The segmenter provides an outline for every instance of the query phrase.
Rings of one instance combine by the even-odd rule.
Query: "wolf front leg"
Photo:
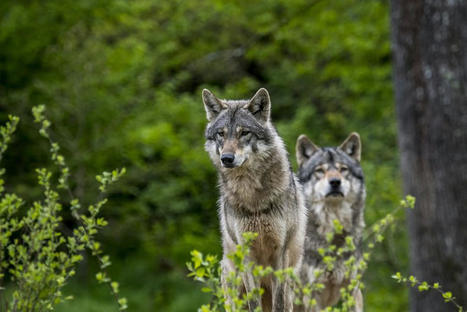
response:
[[[353,292],[353,296],[355,301],[355,312],[363,312],[363,296],[361,291],[360,288],[357,287]]]
[[[282,254],[278,256],[279,261],[277,267],[278,268],[283,270],[292,267],[294,275],[299,276],[302,262],[303,255],[304,233],[300,227],[289,229],[287,237],[290,239],[286,239],[285,244],[282,250]],[[286,273],[282,282],[275,277],[274,279],[273,292],[273,312],[288,312],[293,310],[294,292],[292,286],[293,281],[290,276]]]
[[[259,283],[255,281],[253,274],[247,272],[241,273],[241,285],[236,285],[232,279],[236,278],[234,274],[238,273],[235,269],[234,265],[229,258],[224,257],[221,264],[221,282],[224,293],[225,302],[224,307],[227,311],[235,311],[240,310],[244,308],[243,306],[237,306],[237,304],[233,298],[239,298],[245,295],[254,291],[259,288]],[[249,311],[251,312],[255,311],[257,307],[261,307],[261,299],[259,295],[253,297],[253,299],[248,302]]]
[[[274,277],[273,296],[273,312],[288,312],[293,310],[293,299],[294,295],[292,287],[292,281],[289,275],[285,273],[281,282],[280,278]],[[299,270],[301,262],[301,258],[299,255],[297,258],[294,248],[285,251],[281,263],[279,267],[281,269],[294,268],[294,274],[299,274]]]
[[[291,281],[289,275],[285,274],[282,279],[275,277],[273,279],[273,305],[272,312],[288,312],[293,310],[293,291],[291,287]]]
[[[275,312],[280,312],[285,311],[287,312],[292,311],[292,306],[289,307],[288,302],[288,291],[289,287],[288,282],[288,278],[286,277],[284,281],[281,282],[277,277],[274,278],[273,297],[273,307],[272,311]]]
[[[232,290],[234,290],[234,286],[229,280],[229,276],[231,272],[235,272],[234,271],[233,265],[232,265],[230,260],[225,257],[224,257],[222,261],[221,262],[221,284],[223,289],[225,301],[224,306],[226,310],[230,310],[226,307],[229,306],[231,310],[232,309],[234,308],[234,303],[231,294]],[[238,293],[239,289],[235,289]]]
[[[243,283],[247,294],[251,294],[255,291],[258,295],[254,294],[253,298],[248,301],[249,312],[253,312],[259,307],[261,307],[261,299],[259,290],[260,286],[259,282],[256,280],[251,272],[243,272],[242,277]]]

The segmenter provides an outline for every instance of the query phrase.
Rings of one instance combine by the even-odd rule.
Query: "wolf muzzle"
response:
[[[230,153],[226,153],[221,155],[221,161],[224,166],[228,168],[233,168],[234,166],[235,155]]]
[[[330,191],[326,194],[326,197],[332,196],[332,197],[336,196],[340,196],[343,197],[344,195],[341,189],[341,179],[339,178],[334,177],[329,180],[330,187]]]

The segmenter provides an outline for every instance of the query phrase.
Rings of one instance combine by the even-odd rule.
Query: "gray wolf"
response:
[[[318,306],[318,311],[335,304],[340,300],[340,288],[344,287],[349,283],[349,279],[344,276],[346,270],[344,262],[349,256],[338,258],[333,269],[328,271],[318,250],[327,247],[326,234],[334,232],[333,220],[338,220],[343,227],[343,233],[335,236],[332,243],[338,247],[344,245],[345,236],[352,236],[356,249],[354,255],[358,262],[362,255],[362,233],[365,225],[364,220],[364,210],[366,194],[363,172],[360,164],[361,150],[361,142],[358,133],[351,133],[347,139],[338,147],[328,147],[320,148],[304,135],[299,136],[296,145],[296,156],[299,167],[298,172],[299,181],[302,185],[308,214],[303,263],[301,273],[302,280],[308,283],[322,282],[326,288],[315,296]],[[363,299],[360,289],[355,289],[353,293],[356,304],[355,311],[363,311]],[[317,269],[327,271],[316,279],[314,274]],[[350,277],[355,276],[356,272],[350,272]]]
[[[203,90],[202,96],[208,121],[205,133],[206,140],[205,148],[218,172],[220,193],[219,206],[219,214],[223,248],[222,273],[222,282],[225,290],[226,284],[225,277],[234,269],[233,264],[227,255],[235,251],[236,244],[242,243],[242,232],[257,232],[258,236],[253,243],[250,252],[250,260],[260,265],[270,266],[274,269],[284,269],[293,266],[298,276],[301,265],[306,222],[306,211],[300,185],[293,174],[283,142],[270,121],[271,102],[267,90],[262,88],[250,100],[220,100],[208,90]],[[263,311],[292,311],[293,291],[287,283],[279,283],[273,275],[256,282],[251,273],[247,273],[242,276],[244,291],[248,292],[260,286],[265,290],[261,300],[248,303],[250,312],[261,306]],[[227,298],[227,302],[231,302],[231,298]]]

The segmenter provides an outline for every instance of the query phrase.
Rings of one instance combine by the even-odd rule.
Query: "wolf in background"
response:
[[[227,255],[235,251],[236,244],[242,243],[242,232],[257,232],[258,236],[250,249],[250,260],[260,265],[269,266],[277,270],[292,267],[299,273],[302,258],[306,221],[306,212],[301,188],[292,171],[283,142],[272,125],[270,119],[271,100],[266,89],[261,89],[249,100],[219,100],[210,91],[205,89],[202,94],[208,122],[205,134],[206,140],[205,148],[218,171],[220,192],[219,207],[219,214],[223,248],[222,273],[222,282],[225,290],[226,286],[226,276],[235,268]],[[244,287],[243,291],[249,292],[255,288],[262,287],[265,291],[260,302],[249,302],[249,310],[253,311],[261,305],[263,311],[273,311],[277,312],[292,311],[293,299],[293,290],[285,283],[279,283],[273,275],[256,282],[251,273],[245,273],[242,277]]]
[[[327,247],[326,234],[334,231],[333,221],[337,219],[343,227],[343,234],[336,235],[332,243],[338,248],[344,245],[346,236],[352,236],[356,247],[354,254],[358,262],[362,256],[362,233],[365,225],[364,220],[364,209],[366,194],[362,169],[360,165],[361,149],[361,142],[358,133],[353,133],[338,147],[318,147],[303,134],[297,139],[296,150],[296,156],[299,167],[298,174],[299,180],[302,184],[308,214],[303,263],[301,273],[302,280],[307,283],[322,283],[326,287],[314,297],[318,303],[317,311],[336,304],[340,298],[340,288],[348,286],[349,279],[344,277],[346,269],[344,263],[349,256],[338,258],[332,271],[326,271],[326,267],[318,250]],[[363,299],[360,289],[355,289],[353,295],[356,303],[355,311],[363,311]],[[325,273],[316,279],[314,274],[317,269],[324,270]],[[350,272],[350,278],[354,277],[357,272]]]

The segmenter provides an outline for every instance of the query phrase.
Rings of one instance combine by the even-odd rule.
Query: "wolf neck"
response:
[[[334,231],[334,220],[338,220],[340,224],[344,227],[344,230],[350,232],[352,228],[352,205],[345,201],[338,203],[327,203],[325,202],[313,203],[312,206],[317,217],[319,223],[318,232],[323,235]]]
[[[252,161],[246,166],[233,169],[224,169],[220,170],[220,175],[221,187],[223,190],[223,200],[238,213],[259,213],[269,209],[272,201],[286,191],[290,184],[292,178],[285,150],[278,147],[274,147],[260,160],[256,160]]]

